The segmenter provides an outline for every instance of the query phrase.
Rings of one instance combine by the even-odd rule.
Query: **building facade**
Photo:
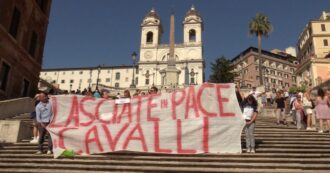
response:
[[[90,88],[94,90],[97,84],[102,88],[124,89],[129,88],[132,83],[133,75],[133,66],[101,66],[99,67],[95,67],[73,68],[62,68],[46,69],[42,70],[41,75],[40,73],[40,78],[45,80],[49,83],[53,84],[57,88],[70,91],[73,90],[82,90]],[[138,84],[139,80],[135,80],[136,84]]]
[[[108,88],[121,89],[130,88],[132,84],[140,89],[145,90],[155,86],[161,89],[167,87],[167,89],[180,87],[181,88],[190,85],[202,84],[204,81],[204,62],[202,40],[203,23],[200,15],[193,6],[186,14],[183,23],[183,43],[179,44],[172,44],[172,50],[174,54],[175,60],[174,68],[177,73],[177,82],[173,83],[166,82],[166,72],[170,55],[170,44],[161,44],[160,42],[163,31],[161,20],[153,8],[144,18],[141,25],[141,41],[139,58],[135,67],[131,66],[109,66],[101,67],[99,77],[99,84]],[[39,77],[54,84],[63,90],[82,90],[96,85],[97,81],[98,67],[89,67],[85,68],[70,68],[44,69]],[[170,28],[174,29],[173,23]]]
[[[302,33],[300,34],[297,45],[298,53],[297,57],[299,62],[298,68],[296,72],[297,80],[297,84],[301,85],[302,84],[316,86],[330,79],[330,13],[322,12],[320,18],[315,20],[311,20],[305,27]]]
[[[292,86],[296,84],[296,79],[293,74],[296,69],[295,59],[296,58],[288,54],[278,54],[263,50],[262,51],[261,55],[264,61],[263,66],[264,71],[263,76],[266,89],[271,90],[287,89]],[[239,55],[232,59],[232,65],[234,66],[234,70],[238,75],[235,79],[235,83],[242,87],[246,87],[250,88],[259,86],[260,84],[259,68],[258,49],[254,47],[249,47],[249,48],[240,53]]]
[[[26,96],[32,96],[36,93],[37,89],[43,56],[43,52],[47,29],[51,4],[51,0],[1,0],[0,3],[0,99],[7,99]]]

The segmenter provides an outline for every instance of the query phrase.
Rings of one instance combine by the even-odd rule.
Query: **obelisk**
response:
[[[173,11],[170,18],[170,38],[169,53],[169,57],[167,61],[166,75],[166,85],[170,85],[175,86],[178,84],[178,74],[179,70],[176,68],[175,57],[175,28],[174,21],[175,23],[174,15]]]

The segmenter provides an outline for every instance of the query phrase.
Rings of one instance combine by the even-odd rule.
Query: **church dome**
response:
[[[195,8],[193,4],[192,6],[188,12],[186,14],[185,18],[184,23],[188,23],[189,21],[194,20],[196,22],[202,22],[202,20],[201,16],[197,10]]]
[[[160,18],[157,14],[154,8],[152,8],[149,13],[145,16],[143,20],[142,25],[160,25]]]

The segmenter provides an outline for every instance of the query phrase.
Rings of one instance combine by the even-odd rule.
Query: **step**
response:
[[[73,160],[69,160],[62,164],[54,163],[54,160],[45,160],[42,164],[38,163],[0,163],[0,168],[24,168],[47,169],[85,170],[98,171],[126,170],[131,171],[147,171],[157,172],[161,171],[172,172],[218,172],[224,169],[252,169],[268,169],[272,169],[281,168],[283,172],[283,170],[291,171],[312,170],[325,171],[330,169],[330,164],[315,164],[311,165],[295,163],[296,164],[291,163],[287,164],[282,163],[278,164],[274,163],[252,163],[236,163],[232,164],[226,163],[208,163],[204,164],[200,163],[180,162],[170,162],[166,161],[158,162],[148,162],[144,161],[140,162],[132,161],[104,161],[92,162],[87,165],[88,161],[84,162],[77,162]]]

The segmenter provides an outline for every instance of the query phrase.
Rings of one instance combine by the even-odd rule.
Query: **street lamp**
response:
[[[99,64],[98,69],[98,73],[96,86],[96,90],[98,90],[99,80],[99,75],[101,70],[101,66]]]
[[[136,86],[134,80],[135,79],[134,72],[136,59],[137,53],[134,51],[131,56],[132,56],[133,63],[132,67],[133,67],[132,73],[133,73],[132,81],[130,87],[131,88],[136,88]]]

